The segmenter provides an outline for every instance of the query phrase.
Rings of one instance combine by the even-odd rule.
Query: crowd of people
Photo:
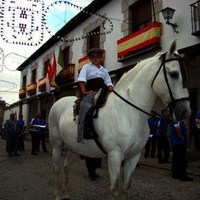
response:
[[[20,156],[22,155],[18,153],[19,149],[20,151],[24,151],[25,150],[25,146],[24,141],[26,130],[26,125],[22,114],[19,115],[18,120],[16,114],[16,113],[11,112],[13,113],[10,113],[10,118],[6,120],[4,126],[6,134],[6,150],[8,154],[10,157],[15,156]],[[31,154],[33,155],[37,155],[40,150],[40,143],[44,152],[47,152],[46,145],[45,146],[46,132],[46,121],[42,117],[40,114],[36,114],[30,121],[27,128],[28,128],[28,132],[31,136],[32,148]]]
[[[157,157],[159,164],[167,163],[171,163],[171,175],[173,179],[178,179],[184,181],[192,181],[194,178],[189,177],[187,173],[187,148],[189,141],[189,133],[191,133],[191,129],[188,127],[186,119],[182,118],[178,121],[176,120],[172,120],[169,115],[169,110],[165,109],[161,111],[161,116],[155,111],[151,111],[151,115],[148,120],[149,130],[150,131],[149,138],[145,146],[145,150],[144,157],[148,159],[149,155],[153,158]],[[200,110],[195,116],[194,123],[195,121],[195,125],[196,135],[200,130]],[[172,159],[170,162],[169,157],[171,151],[172,153]],[[195,141],[198,142],[200,141]]]

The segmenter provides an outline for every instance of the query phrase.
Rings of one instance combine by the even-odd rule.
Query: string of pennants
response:
[[[86,10],[82,7],[76,5],[70,2],[66,1],[56,1],[49,5],[45,11],[45,27],[49,34],[51,34],[51,30],[48,26],[47,21],[47,17],[49,12],[51,8],[56,6],[57,5],[61,5],[63,4],[71,6],[73,8],[78,9],[84,13],[85,13],[91,16],[93,15],[98,17],[102,19],[102,26],[104,31],[100,32],[94,32],[96,31],[91,32],[84,36],[73,38],[66,38],[60,37],[61,40],[63,40],[71,42],[79,40],[81,40],[88,37],[92,35],[98,35],[108,34],[112,32],[113,30],[113,25],[112,21],[108,17],[101,15],[97,13],[93,13]],[[107,31],[105,25],[107,23],[109,27],[109,28]]]
[[[78,10],[91,16],[93,15],[102,19],[102,25],[103,31],[101,32],[97,31],[93,31],[83,36],[78,37],[74,38],[56,36],[62,41],[67,41],[71,42],[81,40],[90,36],[94,35],[98,35],[108,34],[113,31],[113,24],[111,18],[101,15],[97,13],[93,13],[86,10],[82,7],[74,4],[68,1],[56,1],[47,6],[45,10],[44,0],[26,0],[21,1],[13,0],[1,0],[0,9],[0,20],[1,22],[0,35],[5,42],[13,44],[22,45],[35,46],[39,45],[43,41],[44,35],[44,26],[49,34],[51,34],[51,32],[47,22],[47,18],[50,11],[53,7],[64,4]],[[10,68],[10,67],[6,65],[6,61],[8,58],[15,57],[23,58],[27,59],[27,58],[17,53],[12,52],[5,55],[3,50],[1,47],[0,52],[0,72],[3,71],[3,65],[10,71],[15,71],[14,67]],[[105,26],[106,23],[107,29]],[[23,2],[27,1],[27,3]]]
[[[0,11],[1,24],[0,35],[4,41],[8,43],[22,45],[35,46],[39,45],[43,41],[44,35],[44,26],[49,34],[51,34],[51,29],[47,22],[47,18],[49,14],[51,8],[55,7],[55,6],[64,4],[71,7],[79,10],[91,16],[94,15],[102,19],[102,23],[103,31],[101,32],[92,32],[80,37],[72,38],[65,38],[58,36],[58,39],[69,41],[75,41],[84,39],[91,35],[104,34],[110,34],[113,30],[113,24],[110,18],[104,16],[97,13],[93,13],[88,11],[82,7],[76,5],[68,1],[56,1],[47,6],[45,10],[44,0],[26,0],[21,1],[13,0],[2,0],[2,4],[0,6],[1,13]],[[105,23],[107,23],[109,28],[110,29],[106,30]],[[23,2],[27,1],[27,3]]]

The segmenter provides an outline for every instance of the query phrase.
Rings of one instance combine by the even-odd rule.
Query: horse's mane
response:
[[[119,81],[117,83],[115,87],[116,88],[120,89],[123,86],[127,83],[131,81],[140,71],[147,63],[154,62],[152,61],[156,59],[156,58],[158,59],[161,55],[163,53],[157,53],[156,55],[150,58],[148,58],[139,62],[131,69],[127,72],[123,74]]]

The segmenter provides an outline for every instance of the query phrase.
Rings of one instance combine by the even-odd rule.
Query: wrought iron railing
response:
[[[199,36],[200,34],[200,0],[190,5],[191,7],[191,15],[192,31],[192,35]]]

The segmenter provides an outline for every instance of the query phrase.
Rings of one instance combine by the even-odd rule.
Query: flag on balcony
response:
[[[161,37],[161,23],[157,22],[153,22],[153,23],[129,35],[122,38],[117,41],[118,57],[118,58],[122,58],[139,51],[141,51],[148,48],[152,46],[160,43]]]
[[[65,66],[64,61],[63,54],[61,50],[60,48],[58,58],[58,63],[61,68],[64,68]]]
[[[48,75],[50,86],[54,87],[58,87],[57,83],[55,81],[56,72],[57,68],[57,64],[55,54],[54,52],[53,58],[53,62],[51,65],[50,60],[48,61],[47,66],[48,71]]]

